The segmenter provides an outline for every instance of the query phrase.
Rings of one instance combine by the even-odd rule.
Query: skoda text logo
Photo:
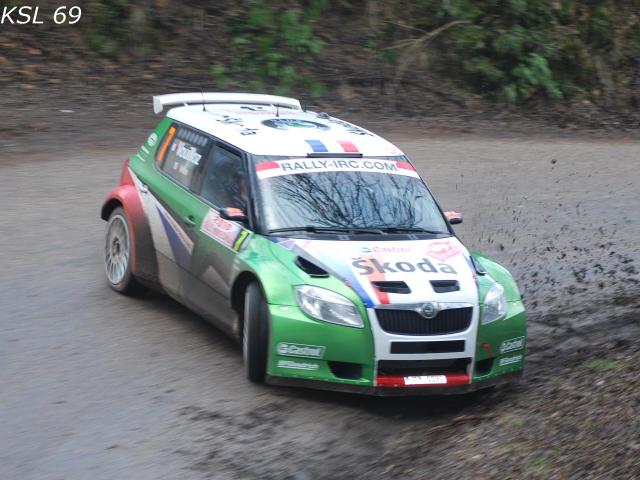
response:
[[[420,315],[427,319],[433,319],[438,313],[438,309],[437,305],[431,302],[426,302],[428,303],[423,304],[420,309]]]

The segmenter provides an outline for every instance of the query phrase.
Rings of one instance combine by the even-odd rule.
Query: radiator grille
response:
[[[385,331],[389,333],[411,335],[427,335],[448,334],[460,332],[466,330],[470,326],[473,312],[473,307],[463,307],[465,308],[448,309],[442,310],[432,319],[427,319],[423,317],[417,312],[409,310],[376,309],[376,315],[381,328]]]

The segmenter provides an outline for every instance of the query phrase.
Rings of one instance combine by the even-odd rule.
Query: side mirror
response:
[[[229,207],[221,208],[219,213],[221,218],[227,220],[243,223],[248,222],[248,218],[245,212],[239,208]]]
[[[453,211],[447,211],[443,213],[451,225],[455,225],[453,224],[461,224],[463,221],[462,215],[460,213]]]

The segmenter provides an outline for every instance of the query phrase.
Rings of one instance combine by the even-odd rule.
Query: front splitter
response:
[[[518,371],[502,375],[478,382],[464,385],[440,386],[418,386],[390,387],[380,386],[372,387],[330,382],[282,377],[267,375],[265,379],[266,383],[274,385],[306,388],[351,393],[376,396],[419,396],[442,395],[458,395],[476,391],[507,383],[517,382],[522,376],[522,371]]]

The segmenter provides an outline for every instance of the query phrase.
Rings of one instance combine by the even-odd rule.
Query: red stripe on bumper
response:
[[[470,378],[468,374],[445,374],[447,380],[446,384],[439,383],[427,384],[418,384],[406,385],[404,381],[404,376],[377,376],[376,381],[376,385],[380,387],[405,388],[420,387],[442,387],[466,385],[470,383]]]

